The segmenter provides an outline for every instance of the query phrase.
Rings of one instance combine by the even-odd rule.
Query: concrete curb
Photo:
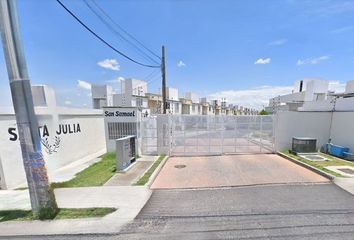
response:
[[[296,164],[308,169],[309,170],[314,172],[332,181],[333,183],[333,181],[336,177],[332,175],[314,167],[310,165],[293,158],[290,157],[286,155],[285,154],[278,151],[277,154],[278,155]]]
[[[167,161],[167,160],[169,157],[167,154],[165,157],[159,165],[155,170],[151,176],[150,175],[149,181],[144,185],[147,186],[149,188],[150,188],[152,184],[161,170],[163,166],[164,166]]]

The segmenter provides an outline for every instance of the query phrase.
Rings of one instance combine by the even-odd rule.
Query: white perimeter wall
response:
[[[354,152],[354,112],[335,112],[333,115],[331,134],[332,143],[335,144],[344,146],[349,147],[351,152]]]
[[[317,147],[320,148],[323,144],[327,143],[328,139],[331,138],[333,144],[349,147],[351,152],[354,152],[354,112],[299,112],[285,111],[283,112],[278,112],[275,116],[275,150],[280,151],[278,150],[291,149],[292,136],[305,137],[313,137],[317,139]],[[333,113],[333,118],[331,119]]]
[[[319,147],[327,142],[329,138],[329,134],[331,113],[327,112],[301,112],[286,111],[282,112],[278,112],[275,116],[275,150],[278,151],[286,149],[291,149],[292,137],[312,137],[317,139],[317,147]]]
[[[47,108],[38,108],[37,106],[36,111],[41,131],[42,140],[47,139],[48,144],[51,145],[52,152],[42,145],[42,150],[50,178],[55,174],[55,171],[75,161],[95,158],[105,153],[106,149],[104,127],[104,122],[102,110],[58,108],[53,109]],[[13,113],[8,113],[0,112],[0,159],[6,187],[10,189],[26,182],[19,140],[14,140],[14,135],[9,133],[9,128],[16,128],[15,117]],[[71,133],[65,133],[58,131],[60,125],[68,128],[70,126]],[[43,136],[43,126],[46,125],[49,136]],[[80,131],[76,130],[79,123]],[[56,141],[56,136],[61,142]],[[17,129],[13,131],[17,135]],[[56,147],[53,146],[57,143]],[[74,130],[74,124],[76,129]]]

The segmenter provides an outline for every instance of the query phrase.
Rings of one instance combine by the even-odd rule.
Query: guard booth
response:
[[[105,130],[106,144],[107,152],[115,152],[116,146],[116,139],[117,139],[133,135],[136,136],[137,142],[137,154],[141,154],[140,151],[140,137],[141,139],[140,127],[141,119],[150,115],[149,109],[144,109],[136,107],[103,107],[103,113],[105,126]]]

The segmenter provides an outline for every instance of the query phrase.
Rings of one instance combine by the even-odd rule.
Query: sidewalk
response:
[[[345,190],[353,195],[354,195],[354,178],[335,178],[332,182],[341,188]]]
[[[55,189],[55,194],[59,208],[80,208],[103,207],[111,207],[118,208],[117,211],[102,218],[75,219],[67,220],[43,221],[12,221],[0,223],[0,236],[29,235],[55,235],[59,234],[110,233],[117,233],[123,225],[133,220],[150,197],[152,191],[144,186],[103,186],[103,187],[69,188]],[[16,209],[29,209],[29,199],[28,190],[22,191],[7,191],[0,196],[0,210],[10,209],[16,207]]]
[[[144,155],[139,158],[136,161],[132,167],[126,172],[120,172],[116,173],[113,177],[104,184],[104,186],[130,186],[135,184],[153,164],[158,158],[160,156],[148,156]]]

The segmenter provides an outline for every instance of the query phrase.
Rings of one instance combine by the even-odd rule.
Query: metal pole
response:
[[[166,114],[166,109],[167,105],[166,100],[166,74],[165,57],[165,48],[166,47],[162,46],[162,62],[161,66],[162,76],[162,92],[163,110],[163,114]]]
[[[24,166],[26,174],[32,209],[35,215],[40,214],[42,209],[51,210],[55,212],[57,208],[53,192],[50,190],[47,172],[41,149],[41,140],[39,135],[37,119],[35,115],[30,82],[28,75],[20,33],[15,0],[0,0],[0,23],[3,46],[8,73],[10,84],[12,99],[16,117],[17,126]]]

